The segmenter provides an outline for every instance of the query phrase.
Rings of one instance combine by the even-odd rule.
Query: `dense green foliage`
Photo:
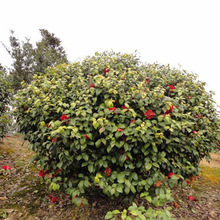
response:
[[[10,101],[11,90],[10,89],[10,85],[5,72],[4,68],[0,65],[0,138],[1,138],[5,137],[7,130],[7,124],[9,123],[9,119],[7,114],[9,101]]]
[[[31,149],[38,154],[33,160],[36,164],[40,164],[44,170],[39,174],[50,182],[50,189],[56,190],[63,187],[71,194],[75,203],[79,205],[87,201],[77,196],[83,195],[91,188],[100,188],[106,195],[113,196],[125,195],[132,196],[144,190],[150,190],[159,180],[163,181],[165,176],[171,172],[187,177],[198,173],[198,165],[201,159],[208,155],[216,147],[217,137],[219,130],[217,115],[213,106],[214,102],[210,93],[206,92],[204,87],[205,83],[196,80],[196,76],[180,70],[156,64],[148,65],[140,63],[136,55],[108,53],[97,54],[93,57],[86,57],[84,61],[66,65],[60,65],[55,68],[48,69],[47,74],[35,74],[33,83],[20,91],[16,99],[16,111],[18,123],[21,131],[31,143]]]

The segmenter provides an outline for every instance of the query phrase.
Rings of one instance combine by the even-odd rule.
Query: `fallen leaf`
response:
[[[163,184],[162,183],[161,181],[157,181],[157,183],[153,186],[158,187],[159,187]]]
[[[0,197],[0,200],[3,201],[7,200],[7,197]]]
[[[179,207],[178,203],[174,201],[173,203],[172,203],[175,208],[179,208]]]

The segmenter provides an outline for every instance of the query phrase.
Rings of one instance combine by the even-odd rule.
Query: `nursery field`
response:
[[[0,142],[0,168],[7,166],[11,168],[1,169],[0,172],[0,219],[14,220],[18,219],[37,220],[73,219],[78,220],[100,220],[105,219],[106,212],[117,209],[122,211],[130,205],[124,204],[120,199],[113,201],[98,191],[89,193],[88,199],[88,206],[77,207],[72,204],[69,196],[59,191],[55,193],[48,190],[48,187],[38,173],[39,169],[33,167],[33,165],[29,164],[30,158],[34,155],[32,151],[28,150],[28,143],[24,141],[22,135],[15,135],[10,137],[4,138],[3,142]],[[164,207],[156,208],[157,209],[172,207],[171,212],[176,219],[194,220],[195,219],[211,219],[215,220],[220,219],[220,153],[211,154],[211,162],[202,161],[200,165],[202,169],[201,175],[190,180],[190,184],[185,189],[177,188],[173,189],[174,202],[166,204]],[[142,205],[149,208],[148,203],[138,197],[135,201],[137,205]],[[188,199],[191,194],[195,199],[193,202]]]

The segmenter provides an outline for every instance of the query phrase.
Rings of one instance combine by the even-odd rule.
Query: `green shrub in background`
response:
[[[11,92],[10,88],[10,84],[8,80],[5,72],[2,67],[1,65],[0,68],[0,138],[6,137],[5,136],[6,134],[8,129],[9,117],[7,113],[9,111],[9,107],[8,107],[10,100]]]
[[[131,198],[140,192],[149,190],[171,172],[186,177],[199,173],[198,165],[201,159],[209,155],[216,147],[219,124],[211,93],[205,91],[205,83],[198,81],[197,76],[180,70],[156,64],[142,64],[136,55],[105,52],[101,54],[97,53],[92,57],[87,57],[81,62],[65,65],[60,65],[55,68],[48,69],[47,73],[35,75],[33,83],[20,91],[16,98],[16,117],[21,130],[31,145],[31,149],[38,154],[32,159],[36,164],[40,164],[43,170],[39,174],[50,182],[50,190],[56,190],[62,187],[73,197],[73,202],[78,205],[88,203],[83,196],[91,189],[98,188],[109,196],[116,197],[120,195],[126,195]]]

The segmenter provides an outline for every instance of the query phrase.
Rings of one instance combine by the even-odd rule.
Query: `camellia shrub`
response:
[[[34,80],[31,85],[23,85],[23,90],[19,91],[16,100],[16,113],[20,131],[24,133],[26,138],[30,143],[31,148],[37,155],[33,158],[33,162],[41,165],[42,169],[38,174],[50,182],[50,190],[56,190],[61,187],[71,194],[76,205],[81,205],[87,202],[83,196],[91,189],[98,188],[109,196],[116,197],[120,195],[132,195],[149,189],[172,173],[185,177],[189,177],[198,173],[199,169],[198,165],[202,158],[208,157],[210,152],[216,148],[217,135],[219,131],[218,116],[215,109],[212,94],[205,91],[205,83],[198,81],[196,75],[187,72],[156,64],[149,65],[141,63],[136,55],[105,52],[101,54],[97,53],[92,57],[85,58],[82,62],[60,65],[55,68],[48,69],[47,73],[35,75]]]
[[[9,118],[7,114],[8,110],[8,105],[10,101],[11,92],[10,87],[9,81],[7,79],[5,72],[2,70],[0,70],[0,138],[6,137],[5,136],[7,132],[7,126],[9,122]]]

